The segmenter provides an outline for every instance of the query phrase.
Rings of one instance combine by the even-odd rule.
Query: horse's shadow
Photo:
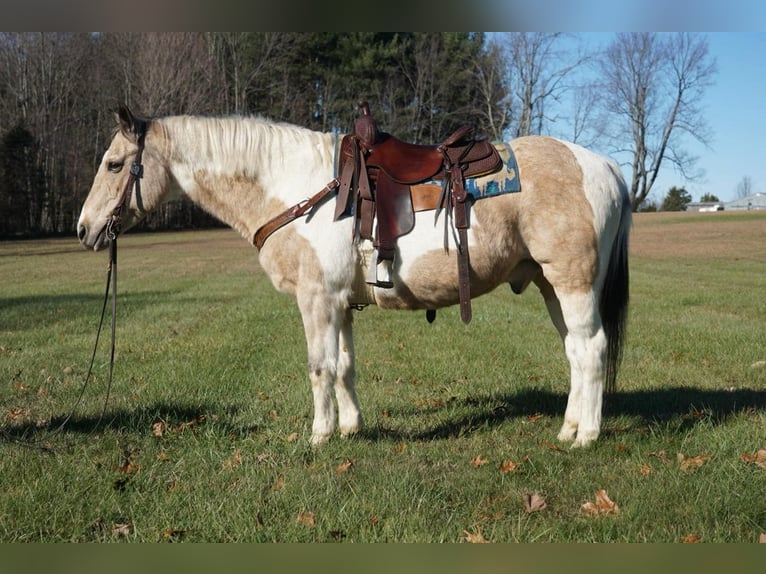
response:
[[[0,442],[14,442],[24,446],[36,447],[44,451],[59,451],[62,447],[59,439],[76,435],[94,435],[107,431],[124,431],[132,433],[151,434],[154,430],[154,423],[163,423],[163,429],[195,432],[210,424],[213,419],[218,432],[225,436],[246,436],[261,429],[258,425],[239,425],[232,422],[240,410],[235,406],[209,403],[192,405],[170,402],[164,402],[131,409],[118,408],[106,410],[103,414],[85,415],[62,415],[52,418],[46,425],[40,425],[31,421],[0,427]]]
[[[766,406],[766,391],[746,390],[718,391],[679,387],[669,389],[619,392],[606,395],[604,401],[604,435],[610,435],[609,417],[636,417],[633,428],[662,424],[666,424],[677,432],[684,432],[702,418],[713,424],[722,424],[732,417],[746,410],[762,411]],[[72,416],[68,421],[64,415],[53,419],[42,428],[32,422],[0,427],[0,442],[15,442],[38,446],[44,450],[63,422],[62,435],[93,434],[106,430],[124,429],[129,432],[150,433],[153,422],[164,421],[172,427],[195,426],[200,427],[207,424],[206,413],[216,413],[216,429],[228,436],[245,436],[263,429],[256,425],[246,426],[232,422],[239,410],[234,406],[218,404],[190,405],[170,402],[131,409],[110,409],[103,415]],[[497,426],[513,418],[524,418],[540,414],[553,417],[563,417],[567,394],[533,389],[516,392],[455,399],[447,406],[434,409],[449,409],[460,414],[426,428],[412,431],[382,426],[368,426],[361,434],[361,438],[373,441],[396,440],[438,440],[464,436],[482,428]],[[423,410],[414,407],[397,413],[405,417],[419,417]]]
[[[617,392],[605,395],[604,403],[602,436],[616,433],[609,425],[609,419],[621,416],[637,418],[629,427],[636,428],[665,424],[677,432],[683,432],[703,418],[713,424],[722,424],[737,414],[750,409],[757,411],[766,409],[766,392],[747,389],[728,391],[706,390],[682,387],[674,387],[669,389]],[[525,418],[540,414],[555,417],[563,417],[567,399],[567,394],[534,389],[511,393],[457,399],[458,404],[452,404],[453,410],[461,414],[429,428],[410,432],[384,427],[372,428],[365,431],[367,437],[380,440],[437,440],[464,436],[479,428],[497,426],[512,418]],[[409,414],[417,416],[419,411],[413,408]]]

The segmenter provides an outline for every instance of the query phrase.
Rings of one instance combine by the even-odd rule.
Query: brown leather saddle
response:
[[[441,194],[431,208],[436,209],[436,216],[445,211],[445,250],[448,250],[449,226],[457,231],[459,293],[462,319],[467,324],[471,318],[469,262],[467,238],[468,210],[465,180],[494,173],[502,167],[503,162],[495,146],[489,140],[469,138],[471,128],[465,125],[439,145],[419,145],[405,142],[387,133],[379,131],[366,102],[360,102],[361,116],[356,120],[354,133],[344,137],[341,144],[339,164],[340,183],[334,219],[350,216],[355,218],[354,237],[372,241],[375,251],[368,283],[384,288],[393,288],[393,266],[398,238],[413,230],[415,223],[415,205],[428,204],[429,200],[417,195],[434,186],[417,185],[435,181],[441,183]]]

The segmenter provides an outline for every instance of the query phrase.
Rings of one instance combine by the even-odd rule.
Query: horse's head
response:
[[[133,116],[127,107],[121,105],[116,114],[118,128],[101,161],[90,191],[83,205],[78,223],[78,238],[85,248],[99,250],[107,246],[110,240],[108,226],[112,220],[118,220],[116,232],[124,231],[138,223],[144,216],[164,201],[168,192],[169,174],[166,163],[158,152],[157,139],[161,139],[160,130],[156,129],[151,121]]]

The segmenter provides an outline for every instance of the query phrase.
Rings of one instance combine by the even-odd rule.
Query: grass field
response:
[[[636,216],[631,246],[631,306],[628,342],[616,393],[606,397],[603,435],[594,448],[572,451],[556,441],[566,399],[569,370],[558,338],[535,289],[516,297],[505,287],[475,301],[473,323],[464,327],[455,309],[443,310],[431,326],[421,314],[366,309],[356,316],[358,390],[367,426],[361,436],[312,449],[309,444],[312,409],[300,316],[292,299],[276,292],[258,267],[256,252],[231,230],[126,236],[120,240],[117,357],[112,394],[101,422],[108,369],[108,332],[102,336],[93,378],[75,415],[62,432],[53,431],[74,406],[86,372],[100,313],[107,255],[83,252],[74,239],[0,242],[0,541],[435,542],[757,542],[766,530],[766,463],[758,455],[766,441],[766,213],[724,214],[641,214]]]

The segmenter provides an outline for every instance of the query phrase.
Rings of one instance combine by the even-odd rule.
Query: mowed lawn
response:
[[[358,389],[367,428],[352,440],[335,439],[317,450],[309,446],[312,406],[300,316],[292,298],[276,292],[258,266],[256,251],[231,230],[128,235],[120,239],[116,361],[112,388],[106,405],[109,331],[104,327],[91,382],[76,406],[93,347],[106,277],[107,254],[83,252],[75,238],[0,243],[0,541],[87,542],[234,542],[759,542],[766,525],[766,212],[705,214],[637,214],[631,241],[631,307],[627,346],[616,393],[606,396],[602,438],[589,450],[572,450],[556,441],[568,391],[568,368],[561,344],[535,288],[518,297],[505,287],[474,301],[474,321],[463,326],[456,308],[441,310],[432,325],[422,313],[386,312],[371,307],[355,315]],[[54,430],[75,409],[63,431]]]

